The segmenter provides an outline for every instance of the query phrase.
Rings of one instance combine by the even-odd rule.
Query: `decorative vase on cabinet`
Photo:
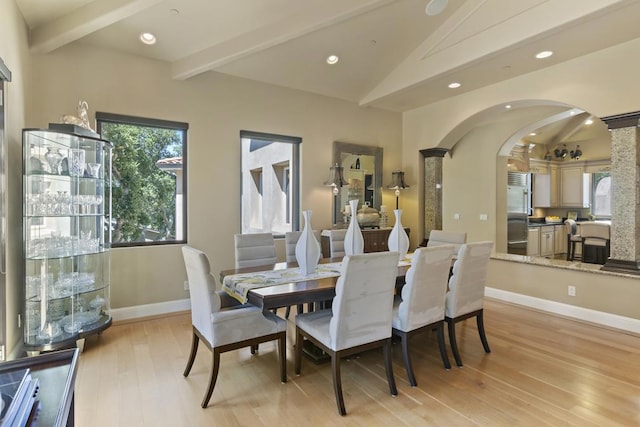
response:
[[[360,254],[364,253],[364,239],[359,225],[357,219],[357,212],[358,200],[354,199],[349,201],[351,212],[351,219],[345,236],[344,245],[345,254],[348,255]]]
[[[395,251],[399,252],[401,261],[404,258],[408,252],[409,246],[409,239],[407,234],[401,222],[402,210],[398,209],[394,209],[395,219],[395,224],[389,235],[388,243],[388,247],[390,251]]]
[[[24,129],[23,134],[23,207],[25,312],[24,317],[24,342],[27,353],[31,355],[76,345],[81,348],[87,335],[100,332],[111,326],[110,305],[110,271],[111,215],[110,211],[111,157],[112,144],[100,138],[50,130]],[[59,168],[54,163],[48,171],[42,168],[33,159],[60,164],[58,153],[72,153],[73,168]],[[86,172],[85,161],[101,165],[103,173],[93,176]]]
[[[319,243],[314,236],[310,221],[311,219],[312,211],[308,210],[303,211],[304,227],[295,248],[295,258],[303,275],[308,275],[314,273],[319,261],[321,252]]]

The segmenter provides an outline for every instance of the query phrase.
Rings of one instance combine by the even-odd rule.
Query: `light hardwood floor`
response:
[[[316,365],[304,358],[301,377],[293,373],[293,321],[289,319],[288,344],[288,383],[280,384],[275,343],[261,344],[259,354],[252,356],[248,348],[221,355],[221,371],[209,407],[202,410],[200,404],[209,376],[212,355],[202,344],[189,378],[182,377],[190,347],[191,331],[190,316],[186,314],[113,326],[98,337],[89,338],[81,356],[76,388],[76,426],[284,426],[288,425],[411,426],[640,426],[640,337],[582,323],[487,299],[485,306],[485,327],[492,353],[484,354],[473,319],[458,325],[457,330],[464,368],[456,368],[450,353],[453,368],[447,372],[442,366],[434,333],[415,337],[410,343],[418,387],[409,387],[398,344],[393,347],[394,370],[399,394],[394,399],[388,392],[381,351],[369,352],[342,364],[343,389],[348,416],[340,417],[337,412],[333,393],[330,364]]]

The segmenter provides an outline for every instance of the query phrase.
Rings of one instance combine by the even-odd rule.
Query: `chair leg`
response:
[[[199,343],[199,338],[194,331],[192,337],[192,342],[191,351],[186,367],[183,373],[183,374],[186,378],[189,374],[195,360]]]
[[[456,363],[459,368],[463,366],[460,355],[458,350],[455,331],[455,324],[454,319],[448,318],[447,320],[450,344]]]
[[[445,345],[444,334],[444,322],[440,322],[437,328],[437,337],[440,353],[445,369],[450,370],[451,366],[448,357]]]
[[[344,403],[341,384],[340,362],[340,358],[338,354],[332,354],[332,369],[334,390],[338,411],[340,415],[345,416],[346,414],[346,409]]]
[[[301,365],[302,353],[303,341],[304,339],[298,327],[296,325],[296,337],[295,346],[294,371],[296,375],[300,375],[301,371]]]
[[[478,330],[484,349],[486,353],[490,353],[491,351],[486,338],[483,319],[483,311],[481,310],[479,314],[476,317]]]
[[[383,353],[386,373],[390,391],[391,396],[397,396],[397,390],[393,370],[391,352],[391,337],[385,341],[383,348]]]
[[[409,353],[408,336],[406,333],[404,333],[400,335],[399,334],[402,345],[402,350],[403,360],[409,381],[412,387],[416,387],[417,385],[412,366]],[[386,355],[385,357],[385,364],[386,362]]]
[[[279,356],[280,365],[281,383],[287,383],[286,364],[286,336],[284,333],[278,340],[278,344]]]
[[[206,408],[212,395],[217,379],[219,368],[220,358],[220,354],[216,348],[212,349],[213,356],[213,360],[210,380],[209,385],[201,405],[203,409]]]
[[[302,304],[298,304],[297,307],[297,314],[300,314],[304,312],[304,305]]]

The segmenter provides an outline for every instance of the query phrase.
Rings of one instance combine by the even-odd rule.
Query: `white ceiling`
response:
[[[404,111],[551,65],[640,36],[640,0],[450,0],[442,13],[436,16],[425,15],[425,7],[430,0],[58,0],[16,0],[30,29],[30,49],[35,54],[45,54],[70,43],[84,43],[170,62],[174,79],[187,79],[204,72],[219,72],[395,111]],[[153,46],[142,45],[137,36],[144,31],[153,32],[159,41]],[[535,53],[549,48],[555,55],[544,60],[534,60]],[[341,60],[334,66],[327,65],[325,59],[330,54],[338,54]],[[463,87],[453,90],[446,86],[453,81],[460,81]]]

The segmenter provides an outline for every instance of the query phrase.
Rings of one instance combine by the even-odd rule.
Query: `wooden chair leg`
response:
[[[341,416],[346,416],[346,409],[344,403],[341,384],[340,362],[340,358],[338,354],[332,354],[332,369],[334,390],[338,411]]]
[[[295,346],[294,371],[296,375],[300,375],[301,371],[301,364],[302,354],[303,340],[304,340],[303,336],[300,332],[299,328],[296,325],[296,337]]]
[[[445,345],[444,334],[444,322],[440,322],[437,328],[437,337],[440,354],[444,365],[445,369],[450,370],[451,366],[448,357]]]
[[[486,353],[490,353],[491,351],[486,338],[483,320],[483,311],[479,311],[481,312],[476,316],[478,330],[484,349]]]
[[[286,334],[283,334],[278,340],[278,344],[279,356],[280,366],[281,382],[285,384],[287,380],[286,367]]]
[[[408,336],[405,332],[398,336],[400,336],[402,347],[402,352],[403,360],[407,374],[409,382],[412,387],[416,387],[417,385],[412,366],[409,353]],[[385,364],[386,362],[386,355],[385,357]]]
[[[462,367],[463,365],[458,349],[457,344],[455,330],[455,324],[454,319],[449,318],[447,319],[449,338],[450,344],[456,363],[458,367]]]
[[[390,391],[391,396],[397,396],[397,390],[393,370],[391,354],[391,340],[390,338],[385,341],[383,348],[383,353],[386,373]]]
[[[208,388],[206,392],[203,400],[201,404],[202,408],[206,408],[212,395],[217,379],[219,368],[220,358],[220,354],[216,348],[212,349],[213,357],[211,375]]]
[[[194,362],[196,356],[199,343],[199,337],[195,334],[197,333],[193,332],[192,339],[191,352],[185,369],[183,373],[183,374],[186,378],[189,374]]]

